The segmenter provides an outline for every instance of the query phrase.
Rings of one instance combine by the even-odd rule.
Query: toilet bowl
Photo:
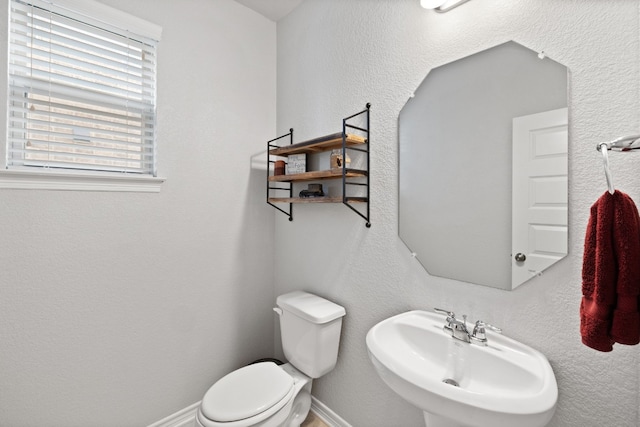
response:
[[[299,427],[308,414],[311,404],[312,379],[323,376],[334,368],[337,358],[342,319],[346,312],[341,306],[318,296],[303,291],[295,291],[278,297],[275,312],[279,315],[283,352],[289,362],[279,366],[270,361],[251,364],[226,375],[209,388],[202,400],[196,416],[196,426],[201,427]]]
[[[306,417],[312,404],[310,395],[312,380],[289,364],[279,366],[272,362],[260,362],[234,371],[215,383],[205,394],[197,414],[196,423],[197,427],[298,427]]]

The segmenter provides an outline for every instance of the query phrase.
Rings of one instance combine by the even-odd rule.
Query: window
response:
[[[160,34],[159,27],[91,0],[11,0],[9,54],[8,129],[6,153],[7,171],[15,171],[17,175],[35,171],[42,181],[47,179],[43,174],[55,177],[65,176],[65,183],[71,177],[98,177],[102,189],[109,176],[126,179],[160,181],[156,176],[156,47]]]

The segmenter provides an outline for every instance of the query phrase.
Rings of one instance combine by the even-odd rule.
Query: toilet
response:
[[[283,351],[288,363],[281,365],[268,361],[255,363],[241,368],[228,374],[216,382],[204,395],[196,416],[196,427],[299,427],[308,414],[311,404],[311,393],[312,379],[320,377],[331,371],[336,365],[342,321],[346,312],[343,307],[311,293],[296,291],[278,296],[274,310],[279,316]]]

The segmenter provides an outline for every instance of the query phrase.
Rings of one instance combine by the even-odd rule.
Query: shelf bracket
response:
[[[370,110],[371,104],[367,103],[364,110],[343,119],[342,140],[342,158],[346,159],[347,150],[357,150],[365,153],[366,161],[366,169],[368,172],[365,179],[365,183],[352,184],[366,187],[366,196],[364,212],[352,206],[347,195],[347,185],[349,185],[347,174],[346,162],[342,162],[342,196],[343,204],[352,210],[366,221],[365,226],[371,228],[370,213]],[[346,141],[347,129],[353,129],[362,132],[366,135],[366,149],[360,148],[355,148],[347,146]],[[360,127],[349,122],[363,115],[366,122],[366,127]]]
[[[293,182],[283,183],[288,184],[288,188],[278,187],[272,187],[267,178],[266,198],[267,204],[273,207],[277,210],[288,216],[289,221],[293,221],[292,208],[292,203],[288,203],[288,211],[287,211],[280,207],[269,201],[271,191],[284,191],[288,192],[289,198],[293,198]],[[270,176],[271,166],[275,161],[271,160],[270,149],[280,147],[275,142],[288,136],[290,145],[293,145],[293,128],[290,128],[289,133],[282,135],[267,142],[267,176]]]

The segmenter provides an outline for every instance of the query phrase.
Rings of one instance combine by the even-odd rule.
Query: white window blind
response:
[[[104,13],[106,6],[87,0],[81,2],[53,0],[11,0],[9,54],[9,106],[7,152],[7,169],[32,169],[96,171],[156,176],[156,149],[155,145],[156,111],[156,49],[158,38],[127,29],[133,27],[156,29],[153,25],[126,15],[124,20],[118,20],[122,12]],[[96,5],[99,15],[91,16],[91,8],[86,5]]]

